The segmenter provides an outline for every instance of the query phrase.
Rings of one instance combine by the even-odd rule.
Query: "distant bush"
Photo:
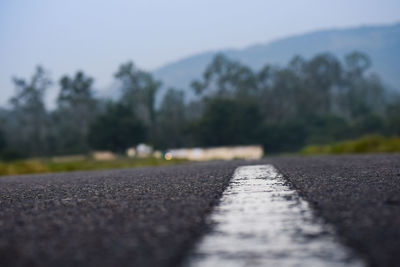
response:
[[[300,152],[302,154],[331,154],[354,153],[363,153],[386,152],[400,152],[400,137],[397,136],[388,138],[384,137],[380,135],[368,135],[357,139],[338,142],[326,145],[309,145],[303,148]]]
[[[19,152],[13,149],[12,149],[7,148],[0,152],[0,160],[5,161],[13,161],[24,158],[24,156]]]

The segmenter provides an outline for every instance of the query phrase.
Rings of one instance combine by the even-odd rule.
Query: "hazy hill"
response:
[[[363,51],[371,56],[374,71],[378,72],[386,83],[393,88],[400,91],[400,23],[394,25],[378,26],[367,26],[355,28],[318,31],[282,39],[268,43],[250,46],[244,49],[215,51],[202,53],[191,56],[166,65],[154,71],[155,77],[162,80],[164,84],[164,90],[168,87],[174,87],[184,89],[191,97],[190,82],[194,79],[199,78],[208,64],[216,53],[221,52],[250,66],[256,70],[265,64],[280,65],[286,64],[294,55],[298,54],[307,58],[313,56],[318,53],[329,51],[340,57],[349,52],[355,50]],[[161,92],[160,97],[164,94]]]

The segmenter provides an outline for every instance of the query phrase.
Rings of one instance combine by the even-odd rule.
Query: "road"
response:
[[[181,264],[190,250],[208,229],[206,218],[226,188],[236,168],[243,165],[272,164],[282,174],[290,186],[312,205],[318,215],[335,227],[342,242],[355,250],[361,258],[365,258],[370,266],[400,266],[400,155],[364,155],[356,156],[273,157],[259,161],[242,161],[195,163],[172,166],[139,168],[116,170],[0,177],[0,266],[176,266]]]

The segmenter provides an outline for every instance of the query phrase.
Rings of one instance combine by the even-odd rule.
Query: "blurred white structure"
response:
[[[151,146],[141,143],[136,148],[136,154],[139,158],[150,157],[151,157],[153,152],[153,148]]]
[[[262,146],[258,145],[254,145],[250,146],[239,146],[225,147],[203,148],[193,148],[171,149],[165,155],[165,159],[169,160],[173,158],[193,160],[194,161],[202,161],[218,159],[229,160],[237,158],[246,159],[260,159],[263,155],[263,150]]]
[[[150,146],[143,144],[139,144],[136,148],[134,147],[128,148],[126,151],[126,155],[131,158],[140,157],[140,158],[149,157],[161,158],[163,156],[162,155],[161,151],[157,150],[153,151],[153,148]]]

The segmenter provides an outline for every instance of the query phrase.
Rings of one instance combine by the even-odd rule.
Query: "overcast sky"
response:
[[[321,29],[338,28],[375,24],[388,24],[400,22],[400,0],[249,0],[245,1],[227,0],[132,0],[128,1],[116,0],[103,1],[99,0],[0,0],[0,106],[15,92],[10,78],[15,75],[19,77],[30,77],[36,65],[40,64],[50,71],[55,82],[64,74],[72,74],[80,68],[96,79],[95,87],[101,90],[108,87],[112,81],[112,75],[120,64],[128,60],[133,60],[138,66],[147,70],[152,70],[169,62],[203,51],[227,48],[241,48],[257,43],[262,43],[288,36]]]

